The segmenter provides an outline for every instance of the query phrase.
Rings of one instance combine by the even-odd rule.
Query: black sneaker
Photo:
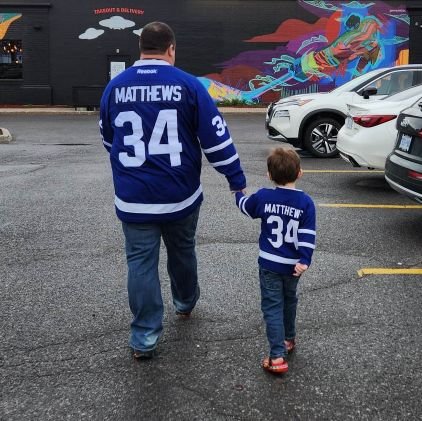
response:
[[[133,357],[138,360],[145,360],[154,358],[155,350],[145,351],[137,350],[133,350]]]
[[[190,318],[191,314],[191,312],[181,312],[176,310],[176,315],[182,319],[186,319]]]

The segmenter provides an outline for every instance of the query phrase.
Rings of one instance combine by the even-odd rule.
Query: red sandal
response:
[[[276,363],[272,362],[274,361],[271,357],[267,357],[263,359],[262,365],[263,369],[269,372],[276,374],[286,373],[288,370],[288,364],[287,362],[283,357],[281,362]]]
[[[296,347],[296,343],[294,337],[293,339],[287,340],[284,341],[285,347],[288,354],[289,352],[289,354],[294,351],[295,347]]]

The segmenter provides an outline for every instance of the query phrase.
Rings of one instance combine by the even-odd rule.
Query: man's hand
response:
[[[303,264],[299,263],[296,263],[293,275],[297,277],[301,275],[308,269],[308,265]]]
[[[247,195],[246,188],[245,189],[239,190],[231,190],[231,193],[234,194],[238,192],[242,193],[243,195]]]

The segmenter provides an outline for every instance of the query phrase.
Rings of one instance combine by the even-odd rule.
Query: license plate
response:
[[[401,151],[407,152],[411,149],[410,148],[412,141],[412,136],[406,135],[408,134],[402,134],[402,136],[399,144],[398,147]]]
[[[346,123],[345,121],[346,127],[348,129],[352,129],[353,127],[353,120],[349,115],[346,119]]]

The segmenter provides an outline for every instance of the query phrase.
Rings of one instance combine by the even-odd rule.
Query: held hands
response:
[[[245,189],[239,190],[231,190],[231,193],[234,194],[238,192],[242,193],[243,195],[247,195],[246,188]]]
[[[299,263],[296,263],[293,275],[297,277],[301,275],[308,269],[308,265],[303,264]]]

